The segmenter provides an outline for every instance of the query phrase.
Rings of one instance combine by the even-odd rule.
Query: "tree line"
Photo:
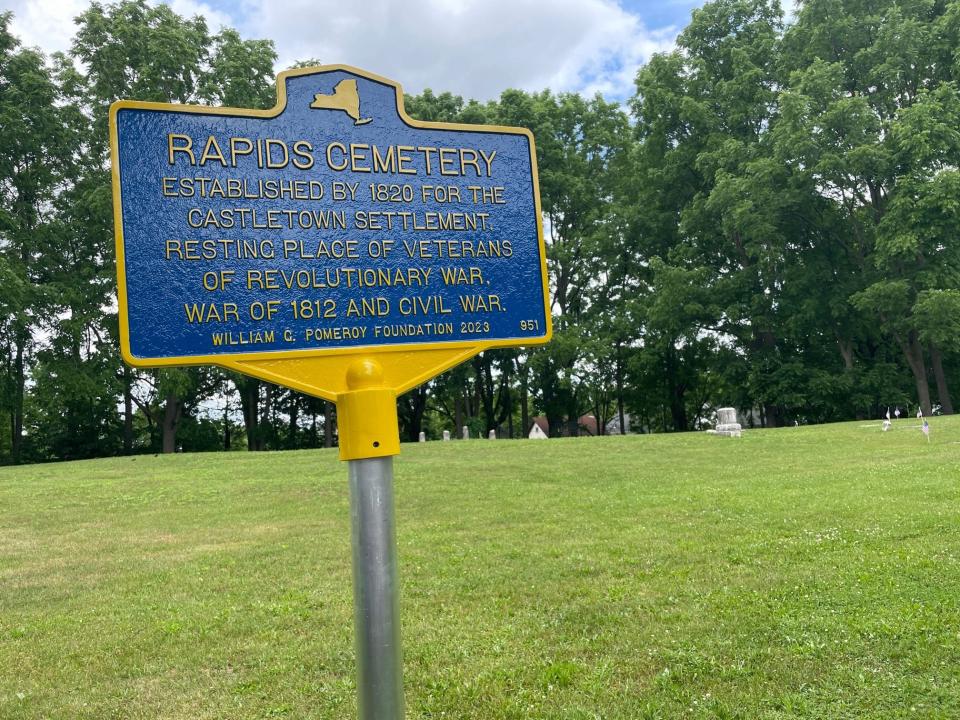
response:
[[[683,431],[702,427],[717,405],[734,405],[764,426],[873,417],[889,406],[952,414],[950,383],[960,370],[960,76],[960,0],[805,0],[788,23],[777,1],[716,0],[695,11],[672,52],[656,55],[637,72],[634,95],[624,104],[570,93],[507,91],[484,103],[430,90],[404,99],[408,113],[418,119],[528,127],[535,135],[556,338],[541,349],[490,350],[397,399],[402,435],[408,440],[469,426],[475,435],[525,436],[535,415],[547,417],[552,434],[579,432],[578,417],[592,413],[602,434],[609,420],[631,417],[634,431]],[[0,462],[13,463],[145,452],[246,448],[253,450],[330,446],[336,439],[335,408],[324,401],[212,367],[137,371],[121,363],[118,349],[107,111],[115,99],[265,108],[275,104],[273,41],[243,39],[233,28],[211,33],[204,20],[139,0],[91,4],[80,16],[69,53],[45,57],[10,34],[11,13],[0,14]]]

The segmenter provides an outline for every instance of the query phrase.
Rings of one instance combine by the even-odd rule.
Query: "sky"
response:
[[[408,93],[421,93],[426,87],[480,100],[496,98],[505,88],[578,92],[590,96],[599,91],[609,100],[622,101],[632,94],[635,72],[653,53],[669,50],[700,0],[361,0],[173,0],[168,2],[181,16],[204,15],[212,32],[224,26],[237,28],[244,38],[272,38],[278,51],[278,71],[299,60],[316,59],[324,63],[352,65],[398,81]],[[47,53],[68,49],[75,27],[72,20],[88,6],[89,0],[3,0],[2,7],[14,11],[13,31],[26,46],[35,46]]]

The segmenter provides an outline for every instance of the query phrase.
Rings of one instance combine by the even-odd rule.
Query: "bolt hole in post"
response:
[[[378,441],[373,442],[373,448],[378,448],[380,444]]]

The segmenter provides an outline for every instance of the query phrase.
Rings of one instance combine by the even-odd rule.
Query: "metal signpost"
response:
[[[277,106],[267,111],[120,101],[111,106],[110,118],[121,347],[124,360],[137,367],[214,364],[336,402],[338,411],[340,459],[349,461],[360,718],[365,720],[402,718],[403,706],[391,457],[400,452],[395,397],[487,348],[547,343],[552,333],[533,137],[520,128],[418,122],[405,115],[400,85],[359,69],[338,65],[292,70],[279,74]]]

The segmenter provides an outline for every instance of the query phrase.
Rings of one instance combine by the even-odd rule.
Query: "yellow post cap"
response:
[[[340,460],[352,460],[397,455],[400,451],[399,432],[395,391],[385,385],[383,368],[377,360],[367,357],[358,359],[351,363],[346,370],[346,381],[347,391],[338,395],[337,402]]]

